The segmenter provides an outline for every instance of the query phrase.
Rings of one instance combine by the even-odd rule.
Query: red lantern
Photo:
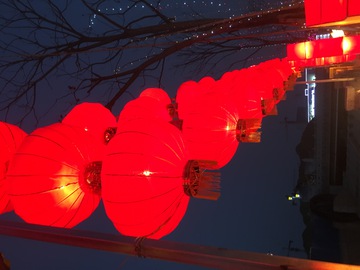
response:
[[[140,93],[139,97],[143,97],[145,96],[153,98],[157,100],[162,104],[166,106],[170,104],[171,104],[171,100],[167,93],[167,92],[162,89],[158,88],[147,88]]]
[[[35,224],[71,228],[87,218],[96,208],[100,200],[100,173],[103,148],[83,129],[68,125],[57,123],[49,126],[37,129],[25,138],[14,156],[9,168],[7,178],[9,182],[9,194],[14,206],[15,213],[27,222]]]
[[[247,69],[243,69],[238,71],[229,89],[229,93],[232,98],[237,105],[240,119],[253,119],[255,118],[262,119],[263,116],[261,100],[259,85],[257,82],[260,80],[256,73],[251,70],[253,69],[249,68]]]
[[[217,162],[216,168],[220,168],[226,165],[232,158],[236,152],[238,146],[237,135],[237,123],[239,116],[236,106],[227,94],[226,87],[220,80],[217,84],[218,89],[203,95],[200,99],[193,103],[192,108],[189,108],[189,112],[183,120],[182,131],[186,145],[189,147],[190,159],[199,160],[212,160]]]
[[[14,154],[20,145],[27,134],[17,126],[4,122],[0,122],[0,214],[6,212],[13,210],[13,208],[8,195],[8,187],[6,179],[7,170]]]
[[[180,86],[177,91],[176,96],[177,111],[179,119],[184,119],[188,113],[189,109],[191,109],[193,105],[194,102],[200,98],[201,94],[202,94],[200,90],[197,82],[193,81],[187,81],[180,85]]]
[[[171,122],[172,118],[169,113],[168,108],[168,104],[165,103],[164,100],[159,100],[155,98],[145,95],[143,95],[127,103],[122,110],[119,115],[118,120],[118,127],[124,124],[128,121],[132,121],[138,119],[149,119],[147,120],[160,119],[166,122]]]
[[[114,115],[106,108],[102,104],[98,103],[91,103],[85,102],[75,106],[65,117],[62,121],[62,123],[82,128],[87,132],[91,134],[102,144],[107,144],[115,132],[114,128],[116,127],[116,119]]]
[[[106,212],[120,233],[130,236],[158,239],[171,232],[177,227],[185,212],[189,201],[189,196],[184,192],[185,180],[189,168],[185,170],[188,160],[188,153],[183,141],[181,133],[177,128],[169,123],[159,120],[148,121],[144,119],[138,119],[126,123],[118,129],[117,133],[108,146],[108,152],[103,161],[102,182],[102,195]],[[198,177],[203,178],[205,174]]]

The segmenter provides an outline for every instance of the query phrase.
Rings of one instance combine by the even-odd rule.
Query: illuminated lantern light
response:
[[[160,88],[147,88],[140,93],[139,97],[143,97],[145,96],[153,98],[159,101],[160,103],[165,105],[166,106],[170,104],[171,104],[171,99],[167,93],[167,92]]]
[[[359,1],[357,0],[347,0],[348,2],[348,15],[349,17],[353,17],[352,20],[358,22],[360,18],[360,8]]]
[[[233,71],[233,80],[229,84],[228,92],[229,90],[229,96],[233,98],[234,103],[236,104],[240,119],[250,118],[254,118],[254,116],[261,114],[261,97],[257,91],[250,90],[254,79],[252,75],[248,69],[240,69],[242,70]]]
[[[169,123],[159,120],[149,122],[145,118],[128,122],[120,128],[115,136],[108,146],[108,151],[103,161],[102,180],[102,196],[107,215],[121,234],[136,237],[143,237],[158,239],[170,233],[177,227],[186,211],[189,200],[189,195],[199,196],[194,187],[199,184],[193,183],[194,179],[214,179],[208,174],[194,161],[188,161],[189,155],[180,130]],[[201,196],[213,196],[212,191],[206,192]]]
[[[23,130],[16,126],[5,122],[0,122],[0,214],[13,210],[13,208],[8,195],[8,184],[6,178],[7,171],[10,163],[16,151],[24,139],[27,135]]]
[[[330,26],[347,25],[358,24],[360,21],[360,6],[358,0],[305,0],[305,9],[306,25],[319,27],[320,26]]]
[[[61,123],[57,123],[49,126],[37,129],[27,136],[15,154],[10,164],[7,176],[9,187],[9,192],[15,213],[28,223],[50,226],[71,228],[89,217],[98,205],[100,198],[101,188],[100,175],[103,148],[83,129]]]
[[[283,78],[284,82],[284,86],[286,91],[290,91],[294,90],[295,83],[298,77],[300,77],[300,72],[301,71],[297,70],[291,66],[289,61],[287,57],[286,57],[282,59],[281,60],[279,64],[276,68]]]
[[[321,24],[323,24],[341,21],[345,20],[347,16],[347,0],[322,0],[321,20]]]
[[[293,60],[295,61],[312,59],[313,57],[314,43],[313,41],[305,41],[307,42],[303,42],[292,44],[288,44],[287,47],[287,57],[289,60]]]
[[[322,26],[341,25],[348,24],[346,21],[348,20],[347,15],[348,17],[348,7],[351,8],[351,6],[347,4],[351,2],[350,0],[305,0],[305,8],[306,26]]]
[[[342,44],[343,55],[350,55],[348,56],[356,55],[360,54],[360,37],[359,35],[357,36],[349,36],[343,37]]]
[[[115,133],[116,123],[116,119],[114,115],[105,107],[99,103],[91,103],[85,102],[75,106],[64,118],[62,121],[62,123],[73,126],[79,127],[83,129],[90,134],[96,138],[101,144],[106,145]]]
[[[169,104],[164,103],[164,102],[157,99],[149,96],[143,95],[127,103],[121,111],[118,118],[118,127],[122,125],[126,122],[131,121],[138,119],[146,119],[150,120],[155,119],[160,119],[165,122],[169,122],[173,119],[169,113],[168,106]]]
[[[208,76],[203,78],[198,82],[192,81],[188,81],[181,84],[177,91],[175,100],[177,108],[177,111],[179,119],[185,119],[187,114],[188,114],[190,109],[194,106],[193,103],[195,103],[199,100],[206,94],[213,92],[213,87],[215,87],[215,80],[211,77]]]
[[[305,11],[306,25],[309,26],[317,25],[321,23],[321,8],[322,8],[321,4],[321,0],[305,0]]]
[[[341,56],[343,53],[342,42],[343,44],[343,39],[344,38],[340,37],[338,38],[320,39],[312,42],[314,46],[313,51],[313,58],[326,57]]]
[[[236,106],[238,112],[237,133],[237,138],[239,142],[258,143],[261,139],[261,134],[260,129],[263,116],[266,114],[266,110],[264,106],[264,101],[262,100],[255,82],[259,80],[256,76],[256,74],[249,68],[233,72],[233,81],[229,84],[230,86],[228,90],[229,94]]]
[[[239,119],[237,108],[231,99],[222,91],[228,87],[219,81],[218,83],[221,90],[205,95],[195,103],[189,111],[187,117],[183,119],[182,132],[185,142],[188,147],[190,155],[190,159],[199,160],[215,160],[217,163],[216,168],[224,167],[232,158],[236,152],[238,145],[237,136],[237,122]]]

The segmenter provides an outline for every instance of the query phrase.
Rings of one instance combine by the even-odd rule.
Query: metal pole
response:
[[[313,80],[307,81],[296,81],[295,84],[309,84],[314,83],[318,84],[321,83],[338,82],[342,82],[353,81],[356,79],[354,78],[332,78],[328,79]]]
[[[125,254],[129,255],[170,261],[218,269],[235,270],[324,270],[360,270],[360,266],[349,265],[332,263],[269,255],[228,249],[159,240],[143,239],[137,239],[130,237],[79,230],[48,227],[8,221],[0,221],[0,234],[51,243],[88,248]]]

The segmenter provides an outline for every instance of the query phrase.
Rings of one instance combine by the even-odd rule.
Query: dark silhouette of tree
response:
[[[302,1],[282,7],[225,18],[205,18],[194,10],[186,19],[181,20],[168,16],[162,8],[162,1],[129,0],[127,7],[121,10],[103,9],[105,1],[67,0],[58,1],[4,0],[0,4],[0,48],[1,52],[0,63],[0,110],[5,117],[17,110],[21,111],[20,123],[29,116],[37,120],[39,115],[35,106],[40,94],[39,87],[52,89],[55,78],[67,81],[67,90],[62,94],[51,93],[52,98],[57,101],[62,98],[72,96],[76,103],[92,96],[101,95],[107,108],[112,109],[121,96],[135,83],[155,76],[160,86],[166,58],[177,54],[181,60],[179,65],[209,70],[216,64],[240,50],[248,50],[245,57],[232,62],[232,65],[244,64],[246,60],[265,46],[278,45],[304,40],[309,36],[310,29],[304,28],[304,9]]]

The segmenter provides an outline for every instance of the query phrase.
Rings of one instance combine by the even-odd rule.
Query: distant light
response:
[[[344,37],[345,35],[343,30],[341,30],[333,29],[331,35],[332,38]]]
[[[150,176],[152,174],[149,170],[145,170],[142,174],[145,176]]]

